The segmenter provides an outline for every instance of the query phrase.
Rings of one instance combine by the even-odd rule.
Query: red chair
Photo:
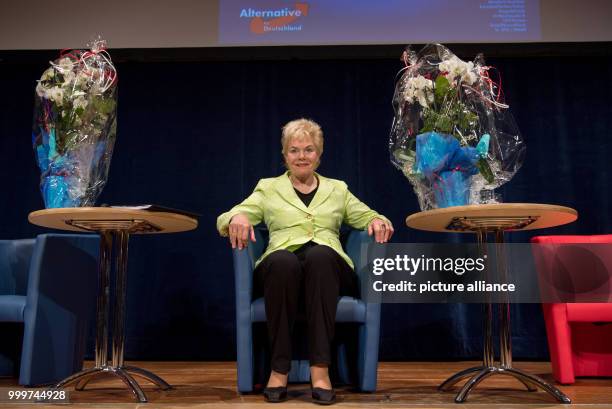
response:
[[[575,382],[575,377],[588,376],[612,376],[612,316],[612,303],[552,303],[542,304],[554,379],[562,384],[571,384]],[[533,250],[537,268],[541,276],[553,277],[558,272],[560,265],[557,260],[559,254],[555,246],[534,246]],[[531,238],[532,243],[555,245],[556,244],[612,243],[612,235],[596,235],[592,236],[542,236]],[[578,277],[594,267],[597,262],[602,264],[601,260],[580,259],[569,263],[563,263],[563,268],[575,270],[563,272]],[[612,270],[612,266],[604,261],[606,267]],[[609,252],[612,254],[612,244]]]

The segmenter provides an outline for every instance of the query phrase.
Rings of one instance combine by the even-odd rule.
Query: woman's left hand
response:
[[[368,233],[370,236],[374,234],[376,242],[381,243],[386,243],[390,239],[394,232],[393,225],[392,227],[391,223],[378,218],[374,218],[368,227]]]

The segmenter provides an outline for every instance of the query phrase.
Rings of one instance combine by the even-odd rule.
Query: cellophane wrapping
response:
[[[491,78],[492,67],[486,66],[481,54],[472,62],[464,62],[441,44],[429,44],[417,53],[408,47],[402,56],[405,67],[398,73],[393,100],[394,116],[389,143],[391,162],[406,176],[413,186],[422,210],[461,205],[496,202],[498,195],[493,193],[494,189],[509,181],[522,165],[526,147],[508,106],[504,101],[500,84]]]
[[[65,50],[43,73],[36,87],[32,139],[36,160],[41,172],[40,188],[46,208],[93,206],[106,183],[116,135],[117,75],[103,40],[95,39],[88,50]]]

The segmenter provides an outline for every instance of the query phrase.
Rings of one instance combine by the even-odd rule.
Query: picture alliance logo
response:
[[[408,273],[413,276],[420,272],[451,272],[459,276],[472,271],[482,272],[486,267],[486,263],[487,255],[477,258],[465,257],[448,257],[444,258],[440,257],[426,257],[422,255],[419,257],[411,257],[407,255],[397,255],[393,258],[377,258],[373,259],[372,268],[372,274],[379,276],[388,271],[402,271]]]

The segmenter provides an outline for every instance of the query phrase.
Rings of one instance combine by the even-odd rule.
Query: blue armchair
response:
[[[269,355],[266,351],[267,340],[265,331],[258,331],[254,326],[266,322],[263,298],[252,300],[254,264],[267,246],[267,231],[255,228],[256,241],[243,250],[233,249],[233,256],[235,279],[236,308],[238,391],[242,393],[253,392],[255,384],[264,385],[269,371]],[[380,303],[366,303],[360,299],[344,296],[339,299],[336,320],[342,327],[336,329],[336,350],[335,365],[329,370],[336,382],[347,384],[352,382],[363,392],[372,392],[376,390],[379,341],[380,315]],[[353,261],[358,274],[367,261],[362,258],[362,244],[372,242],[372,238],[364,231],[351,230],[342,240],[346,252]],[[308,359],[293,359],[288,382],[309,382],[310,375]]]
[[[99,237],[95,235],[61,234],[42,234],[35,239],[13,240],[0,240],[0,326],[2,334],[0,345],[0,375],[14,375],[19,366],[19,384],[29,386],[54,383],[81,369],[85,344],[87,319],[92,317],[95,306],[97,282],[97,262],[99,247]]]

